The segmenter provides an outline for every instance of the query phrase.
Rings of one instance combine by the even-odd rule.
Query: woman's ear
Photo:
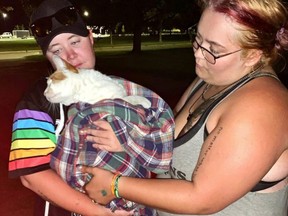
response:
[[[94,45],[94,41],[92,29],[89,29],[89,35],[88,36],[90,40],[92,45]]]
[[[262,57],[263,52],[261,50],[253,49],[251,50],[249,50],[247,56],[245,58],[245,64],[247,67],[251,67],[259,63]]]

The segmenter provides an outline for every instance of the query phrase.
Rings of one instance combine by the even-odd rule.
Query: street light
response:
[[[4,22],[4,31],[6,27],[5,19],[7,18],[7,15],[8,17],[7,13],[2,13],[2,15]]]
[[[87,17],[89,16],[89,12],[85,10],[83,13],[84,16]]]

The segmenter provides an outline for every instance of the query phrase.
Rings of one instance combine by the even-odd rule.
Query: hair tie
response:
[[[279,31],[278,29],[277,35],[278,33],[280,35],[284,33],[285,29],[284,27],[281,27]]]
[[[285,48],[283,47],[284,49],[288,49],[286,48],[288,40],[286,30],[284,26],[283,26],[277,31],[276,36],[276,43],[275,45],[277,49],[281,49],[281,48],[284,44]]]

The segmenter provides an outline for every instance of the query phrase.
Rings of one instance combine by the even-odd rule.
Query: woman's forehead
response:
[[[236,33],[235,24],[231,18],[222,13],[216,12],[212,9],[210,8],[206,8],[202,14],[200,21],[199,21],[197,30],[200,36],[204,38],[202,39],[208,41],[213,41],[220,44],[235,43],[235,41],[232,36]]]
[[[72,33],[62,33],[57,35],[51,40],[51,41],[49,45],[51,45],[57,43],[65,42],[71,39],[77,37],[81,37],[77,35]]]

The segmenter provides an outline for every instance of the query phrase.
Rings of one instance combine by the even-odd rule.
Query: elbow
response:
[[[188,215],[192,214],[195,215],[193,214],[202,215],[210,215],[215,214],[221,211],[222,210],[224,209],[222,208],[218,208],[214,206],[213,205],[213,204],[209,205],[201,206],[203,205],[197,206],[197,208],[194,207],[194,208],[190,210],[186,210],[186,211],[182,209],[181,212],[181,214],[190,214]],[[177,212],[173,212],[175,213],[179,213],[178,210]]]
[[[221,211],[228,206],[226,205],[225,204],[220,202],[221,203],[217,203],[217,202],[216,200],[213,204],[213,202],[208,202],[210,201],[206,202],[207,203],[201,206],[198,207],[200,207],[199,212],[200,213],[204,215],[210,215],[215,214]]]
[[[201,199],[199,196],[199,202],[193,206],[192,206],[187,205],[189,209],[185,214],[189,214],[206,215],[213,215],[217,213],[222,211],[224,209],[229,205],[231,204],[230,202],[226,202],[226,201],[218,197],[219,198],[213,198],[213,196],[206,196]]]
[[[21,176],[20,179],[23,186],[29,189],[31,189],[31,184],[28,177],[26,176]]]

